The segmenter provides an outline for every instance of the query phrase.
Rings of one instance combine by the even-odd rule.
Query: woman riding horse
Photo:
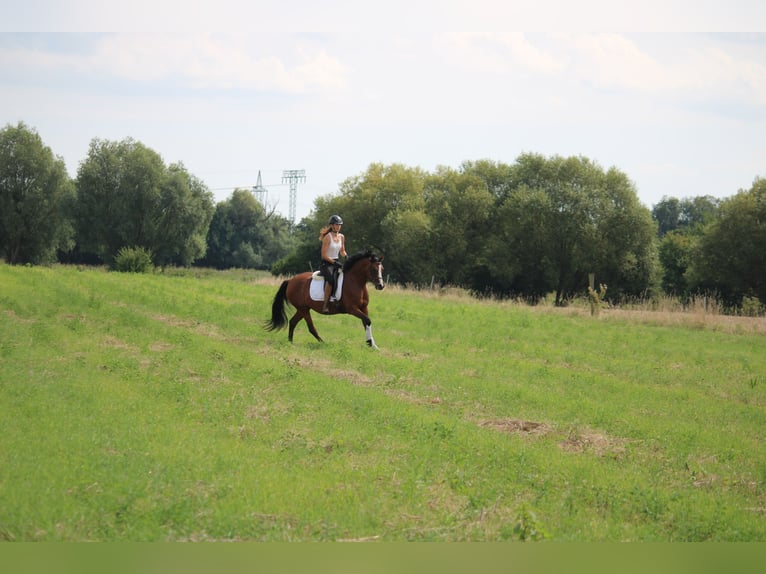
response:
[[[355,254],[348,258],[343,267],[343,282],[340,299],[328,310],[328,314],[349,314],[359,318],[365,328],[367,346],[378,348],[372,336],[371,321],[368,314],[369,295],[366,282],[372,282],[377,290],[384,289],[382,258],[369,251]],[[282,282],[273,300],[271,319],[264,324],[264,328],[269,331],[280,330],[289,324],[288,340],[292,343],[294,330],[298,322],[305,319],[310,332],[318,341],[322,341],[314,325],[310,311],[322,312],[323,300],[316,300],[311,297],[310,290],[313,273],[305,272]],[[296,312],[288,322],[285,307],[286,303],[295,308]]]

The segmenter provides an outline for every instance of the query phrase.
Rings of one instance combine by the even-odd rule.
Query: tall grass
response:
[[[370,307],[379,353],[366,348],[361,322],[349,316],[314,317],[325,344],[316,343],[301,323],[291,346],[286,335],[262,330],[278,282],[256,273],[191,271],[133,275],[70,267],[28,268],[0,266],[0,535],[7,540],[286,540],[567,540],[596,541],[766,540],[766,352],[762,328],[721,329],[717,323],[649,320],[630,311],[607,310],[592,318],[585,305],[561,309],[476,300],[455,292],[438,295],[394,288],[372,293]]]

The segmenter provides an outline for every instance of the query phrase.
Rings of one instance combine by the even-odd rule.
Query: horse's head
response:
[[[385,285],[383,278],[383,264],[382,266],[383,257],[375,255],[372,251],[368,251],[357,253],[349,257],[346,261],[343,268],[344,273],[351,275],[356,275],[357,279],[363,283],[365,282],[364,270],[366,267],[366,280],[373,283],[376,289],[380,290],[384,289]]]
[[[385,284],[383,278],[383,264],[382,266],[383,256],[378,257],[372,253],[370,257],[369,275],[369,279],[373,284],[377,290],[381,290],[385,288]]]

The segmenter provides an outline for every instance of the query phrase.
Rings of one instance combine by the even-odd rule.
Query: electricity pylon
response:
[[[283,170],[282,183],[289,182],[289,219],[292,225],[295,223],[296,200],[297,190],[297,183],[306,181],[305,170]]]
[[[261,173],[259,169],[256,185],[252,188],[252,192],[257,200],[259,201],[264,208],[266,207],[267,197],[268,190],[262,185]]]

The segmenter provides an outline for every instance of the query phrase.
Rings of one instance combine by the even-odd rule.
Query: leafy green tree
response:
[[[702,226],[715,219],[721,202],[719,199],[707,195],[705,196],[698,196],[682,200],[682,210],[681,221],[684,226],[694,230],[699,227]]]
[[[106,262],[110,263],[122,247],[143,247],[153,253],[154,216],[159,210],[159,200],[164,168],[161,157],[153,151],[129,138],[118,143],[97,139],[91,141],[88,156],[80,165],[77,176],[78,202],[78,242],[83,250],[94,252]]]
[[[691,265],[697,239],[703,234],[708,223],[714,220],[719,209],[720,201],[710,196],[697,197],[680,199],[666,196],[652,208],[652,217],[658,225],[659,247],[659,260],[662,274],[661,283],[662,288],[666,293],[686,299],[691,293],[688,272]]]
[[[473,290],[536,299],[554,291],[556,304],[561,305],[569,298],[587,287],[589,273],[595,273],[600,283],[608,284],[610,296],[639,295],[652,287],[656,270],[655,228],[648,210],[640,205],[632,184],[624,174],[613,168],[605,172],[596,164],[583,157],[544,157],[538,154],[522,154],[510,172],[514,187],[494,212],[482,272],[473,276]]]
[[[160,265],[170,264],[188,266],[206,253],[208,229],[215,209],[212,194],[201,180],[189,173],[181,163],[169,165],[165,173],[160,189],[159,210],[154,218],[157,223],[154,244],[154,260]]]
[[[594,211],[597,234],[590,257],[593,271],[597,276],[597,283],[608,285],[607,298],[635,298],[653,294],[658,290],[660,281],[656,234],[656,225],[649,210],[640,203],[634,186],[625,174],[611,167],[603,176],[603,186],[599,186]]]
[[[670,232],[675,231],[679,227],[681,220],[681,201],[677,198],[664,196],[652,209],[652,216],[658,224],[658,230],[659,238]]]
[[[159,154],[129,137],[119,142],[96,139],[92,140],[87,158],[80,164],[77,179],[78,200],[77,209],[78,242],[82,251],[95,253],[105,262],[110,263],[122,247],[142,247],[154,254],[155,264],[162,265],[173,263],[187,265],[205,254],[205,239],[214,208],[212,195],[200,181],[189,174],[180,163],[167,168]]]
[[[718,293],[728,305],[740,306],[744,297],[755,297],[766,305],[766,179],[757,178],[749,191],[742,190],[732,197],[722,201],[718,210],[718,217],[705,228],[694,254],[689,274],[691,287],[702,290],[712,290]]]
[[[396,281],[407,284],[418,285],[428,284],[434,276],[437,271],[435,264],[432,258],[433,252],[429,244],[432,236],[431,221],[429,215],[422,209],[408,208],[410,209],[399,209],[389,212],[384,221],[384,227],[390,231],[385,247],[385,252],[391,255],[384,262],[386,276],[394,275]]]
[[[466,285],[478,262],[479,256],[483,251],[487,236],[488,224],[495,198],[489,191],[485,180],[476,175],[445,168],[439,168],[434,176],[428,178],[425,195],[425,211],[428,215],[430,238],[427,242],[429,253],[422,261],[430,263],[436,280],[443,284]],[[394,227],[397,234],[401,231]]]
[[[467,176],[473,176],[481,180],[487,192],[493,196],[496,205],[500,205],[519,184],[514,179],[514,167],[500,162],[495,162],[488,160],[480,160],[478,161],[467,161],[462,163],[460,172]]]
[[[287,220],[267,211],[261,203],[248,190],[236,189],[230,198],[218,204],[209,227],[207,238],[208,248],[207,254],[200,264],[221,268],[237,267],[266,269],[292,250],[295,243],[289,232],[289,224]]]
[[[321,245],[318,239],[319,230],[322,226],[316,221],[313,213],[293,227],[291,238],[293,247],[292,251],[282,257],[271,266],[271,274],[278,276],[287,276],[311,270],[317,270],[321,259],[320,255]]]
[[[714,218],[718,209],[720,201],[712,196],[702,196],[681,199],[666,196],[652,208],[652,216],[658,225],[658,232],[660,239],[667,233],[678,230],[693,232],[698,228]]]
[[[689,287],[686,274],[690,264],[693,252],[694,236],[675,230],[665,234],[660,241],[659,252],[659,258],[662,269],[661,287],[665,293],[679,296],[683,298],[689,294]]]
[[[524,185],[509,195],[495,211],[488,229],[488,237],[485,251],[480,256],[480,267],[473,274],[469,284],[476,294],[524,297],[532,301],[538,300],[550,292],[556,280],[555,270],[550,259],[553,238],[550,232],[550,221],[552,212],[551,199],[542,189],[531,189]]]
[[[36,131],[19,122],[16,126],[7,125],[0,133],[0,248],[7,262],[12,264],[25,263],[48,263],[54,261],[57,249],[68,250],[73,246],[72,208],[75,198],[74,186],[66,171],[64,160],[54,157],[50,148],[44,145],[41,138]]]

